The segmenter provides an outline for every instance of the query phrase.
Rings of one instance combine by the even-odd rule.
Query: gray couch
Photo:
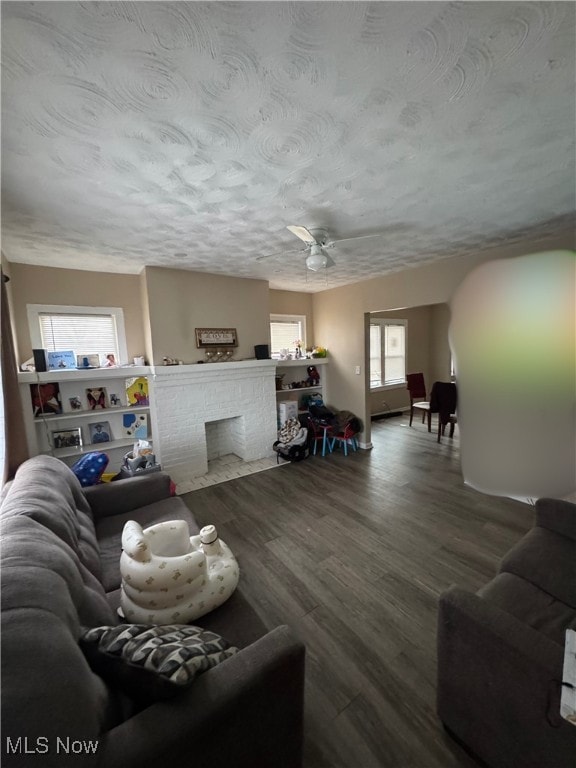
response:
[[[242,594],[242,577],[236,593],[222,607],[194,623],[217,632],[241,651],[198,677],[193,685],[169,699],[142,708],[92,671],[78,643],[82,628],[118,624],[120,536],[126,519],[134,519],[145,525],[172,519],[187,519],[192,533],[199,531],[194,518],[180,498],[170,496],[170,479],[164,472],[83,489],[71,471],[59,460],[44,455],[25,462],[3,492],[1,509],[2,559],[2,759],[5,768],[35,765],[41,768],[68,766],[95,766],[126,768],[159,765],[201,768],[296,768],[301,765],[303,704],[304,648],[284,625],[268,632]],[[88,740],[97,744],[95,754],[86,754]]]
[[[438,713],[446,728],[472,752],[492,768],[572,768],[576,763],[576,727],[560,717],[560,701],[566,628],[576,628],[576,505],[554,499],[541,499],[536,504],[536,524],[505,557],[495,578],[475,594],[453,587],[440,597],[438,632]]]

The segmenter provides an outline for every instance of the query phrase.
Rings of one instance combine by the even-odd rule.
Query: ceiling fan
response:
[[[298,253],[308,252],[305,262],[307,269],[314,272],[336,265],[331,256],[325,252],[326,249],[333,248],[336,244],[356,240],[379,237],[383,237],[383,233],[345,238],[329,239],[326,229],[317,228],[312,231],[303,226],[290,225],[286,228],[299,238],[306,244],[306,248],[287,251],[277,254],[270,254],[257,257],[257,262],[274,256]]]

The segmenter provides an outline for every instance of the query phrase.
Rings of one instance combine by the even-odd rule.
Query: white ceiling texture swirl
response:
[[[2,248],[10,262],[137,274],[146,264],[268,280],[272,288],[317,291],[484,248],[567,230],[574,207],[575,5],[565,2],[2,2]],[[325,272],[306,272],[302,242],[286,229],[287,224],[327,229],[331,239],[384,232],[382,237],[343,243],[329,252],[336,264]]]

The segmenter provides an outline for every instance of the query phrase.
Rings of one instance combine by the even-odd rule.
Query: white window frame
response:
[[[270,323],[275,322],[300,322],[302,330],[301,339],[303,346],[303,350],[305,350],[307,345],[306,315],[270,314]],[[271,357],[274,359],[279,359],[278,353],[273,353],[271,348]],[[289,350],[293,354],[295,351],[295,346]],[[271,343],[272,339],[270,339]]]
[[[40,324],[40,314],[103,315],[113,316],[116,323],[119,363],[124,364],[128,363],[128,358],[123,309],[118,307],[102,307],[80,306],[27,304],[27,312],[31,343],[33,349],[43,349]]]
[[[385,341],[385,334],[383,330],[386,325],[404,326],[404,373],[403,380],[374,386],[369,386],[370,392],[376,392],[385,390],[406,388],[406,374],[408,351],[408,321],[404,319],[381,318],[375,317],[369,319],[369,325],[381,325],[381,365],[385,375],[385,351],[384,347]],[[368,362],[368,367],[370,367],[370,347],[368,350],[369,357]]]

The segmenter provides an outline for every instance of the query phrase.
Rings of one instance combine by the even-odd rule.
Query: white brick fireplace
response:
[[[275,374],[276,362],[271,360],[252,360],[247,361],[176,366],[155,367],[153,378],[153,400],[152,417],[156,457],[177,484],[208,473],[208,461],[225,452],[234,453],[246,462],[273,456],[272,446],[277,434],[276,415]]]

